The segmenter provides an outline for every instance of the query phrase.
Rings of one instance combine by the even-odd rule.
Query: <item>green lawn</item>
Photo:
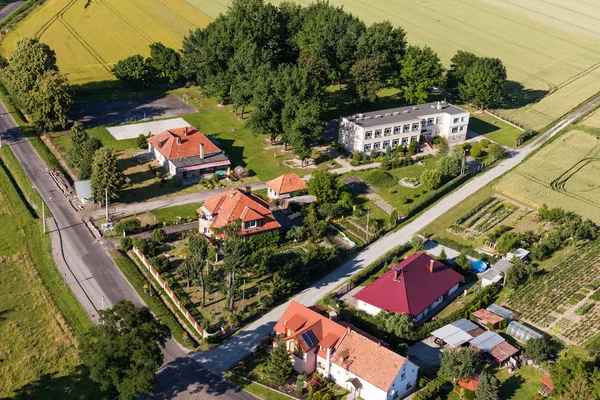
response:
[[[483,135],[487,138],[500,144],[510,147],[516,147],[516,142],[517,136],[523,131],[486,113],[476,116],[472,114],[470,115],[469,124],[469,129],[481,135]]]
[[[0,238],[0,261],[3,277],[0,281],[0,360],[0,397],[20,398],[69,399],[96,399],[101,397],[98,387],[90,380],[78,357],[77,350],[77,337],[92,326],[92,322],[64,282],[51,257],[51,246],[49,236],[43,236],[39,210],[39,197],[31,188],[31,184],[7,146],[0,149]]]
[[[226,379],[232,382],[258,398],[264,400],[290,400],[290,397],[281,394],[273,390],[264,387],[246,379],[242,378],[230,374],[226,375]]]
[[[406,214],[412,208],[417,205],[420,201],[429,191],[422,186],[415,188],[408,188],[397,183],[393,186],[389,187],[384,187],[372,186],[376,193],[391,205],[398,210],[400,214]],[[429,158],[422,161],[427,165],[423,166],[415,164],[391,170],[386,172],[395,177],[397,181],[404,177],[420,178],[424,170],[435,168],[436,162],[435,158]],[[364,180],[370,171],[355,171],[345,174],[345,176],[358,176]]]
[[[507,369],[502,369],[497,372],[496,375],[500,382],[500,399],[530,399],[537,394],[541,386],[540,379],[546,374],[542,370],[529,366],[524,366],[518,370],[510,377]]]
[[[196,211],[203,203],[190,203],[186,204],[158,209],[153,210],[152,213],[157,220],[158,221],[164,223],[170,223],[177,222],[182,219],[185,220],[193,218],[198,216],[197,211]]]
[[[87,129],[86,132],[90,138],[96,138],[100,140],[104,147],[108,147],[116,151],[121,151],[129,149],[138,149],[135,139],[116,140],[108,131],[105,127],[94,127],[96,128]],[[69,131],[64,131],[62,132],[57,132],[52,134],[52,139],[57,146],[66,153],[71,148],[71,143]],[[143,151],[141,148],[139,151]]]

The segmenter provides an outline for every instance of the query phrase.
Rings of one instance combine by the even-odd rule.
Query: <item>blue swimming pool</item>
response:
[[[487,262],[486,262],[482,260],[470,260],[471,267],[474,272],[479,273],[485,272],[489,267]]]

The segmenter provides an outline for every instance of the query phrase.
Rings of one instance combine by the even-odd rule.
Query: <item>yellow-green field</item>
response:
[[[546,146],[495,184],[494,189],[525,204],[537,208],[544,203],[551,207],[559,207],[575,212],[600,224],[600,137],[593,134],[579,130],[573,130],[560,137],[550,144]]]
[[[600,109],[597,110],[590,114],[583,120],[582,124],[589,127],[600,130]]]
[[[137,53],[149,56],[149,43],[158,42],[177,49],[181,47],[182,38],[192,29],[205,26],[210,22],[211,18],[182,0],[49,0],[28,16],[6,35],[2,43],[2,54],[7,55],[20,37],[37,37],[56,51],[59,69],[68,74],[71,83],[75,85],[115,79],[110,72],[110,67],[119,60]]]
[[[329,0],[332,5],[343,5],[344,9],[358,16],[368,24],[378,21],[387,20],[406,29],[410,43],[430,46],[439,53],[444,63],[448,66],[450,58],[460,49],[473,52],[477,54],[501,58],[508,70],[508,78],[513,82],[508,90],[521,102],[513,109],[501,111],[502,116],[514,120],[527,127],[540,129],[596,93],[600,90],[600,44],[580,34],[591,29],[600,36],[600,24],[596,23],[600,15],[600,8],[591,6],[583,0],[575,0],[552,6],[553,15],[565,21],[563,25],[543,23],[547,1],[529,0],[518,4],[536,4],[527,14],[521,13],[525,5],[515,12],[482,0],[407,1],[403,0],[375,0],[368,2],[361,0]],[[223,0],[216,3],[209,0],[186,0],[191,4],[213,17],[225,11],[229,0]],[[525,98],[538,98],[547,92],[551,93],[540,101],[521,107]],[[299,4],[308,5],[314,0],[298,0]],[[496,0],[497,4],[515,0]],[[282,0],[271,0],[276,4]]]

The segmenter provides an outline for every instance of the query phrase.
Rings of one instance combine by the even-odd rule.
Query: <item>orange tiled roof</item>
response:
[[[273,331],[285,335],[288,328],[293,333],[283,340],[297,340],[304,353],[317,346],[309,346],[302,338],[302,334],[310,330],[315,337],[319,346],[326,348],[337,346],[346,333],[347,329],[326,317],[292,300],[284,313],[275,326]],[[300,326],[297,331],[291,328],[298,325],[300,318],[306,320],[305,324]]]
[[[491,323],[493,325],[500,323],[504,318],[493,313],[485,309],[479,309],[473,313],[473,316],[478,318],[479,319],[480,319],[483,324]]]
[[[213,222],[210,228],[219,228],[227,225],[235,220],[240,219],[245,222],[261,219],[261,225],[251,230],[242,230],[240,234],[258,233],[280,228],[281,226],[275,219],[272,213],[269,209],[269,204],[258,196],[237,188],[228,191],[209,198],[198,211],[198,213],[203,213],[202,207],[214,216]]]
[[[396,377],[406,359],[398,354],[365,337],[354,331],[350,331],[344,338],[339,346],[336,350],[332,359],[334,363],[383,390],[387,391]]]
[[[549,375],[545,375],[542,379],[541,377],[541,382],[549,388],[549,389],[554,390],[553,382],[552,381]]]
[[[480,377],[478,374],[473,374],[470,379],[466,380],[460,380],[457,382],[459,386],[463,388],[468,390],[475,391],[477,388],[479,383]]]
[[[271,181],[267,182],[267,186],[280,195],[308,189],[306,183],[299,177],[294,173],[289,173],[280,176]]]
[[[219,153],[222,151],[203,134],[193,127],[172,129],[160,133],[148,139],[149,143],[168,160],[194,156],[200,155],[200,144],[204,144],[204,151],[205,155],[213,153]],[[177,142],[180,138],[180,143]]]

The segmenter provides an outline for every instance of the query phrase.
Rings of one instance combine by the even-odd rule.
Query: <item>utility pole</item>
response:
[[[369,240],[369,225],[370,213],[370,209],[371,208],[367,207],[367,216],[366,233],[366,240],[367,244]]]
[[[461,175],[464,175],[465,173],[466,154],[466,150],[463,151],[463,156],[461,166]]]
[[[245,308],[245,293],[246,283],[246,279],[244,279],[243,290],[242,307],[242,313],[244,312]]]
[[[105,197],[106,215],[106,223],[110,222],[109,221],[109,217],[108,202],[108,190],[109,189],[105,188]]]

